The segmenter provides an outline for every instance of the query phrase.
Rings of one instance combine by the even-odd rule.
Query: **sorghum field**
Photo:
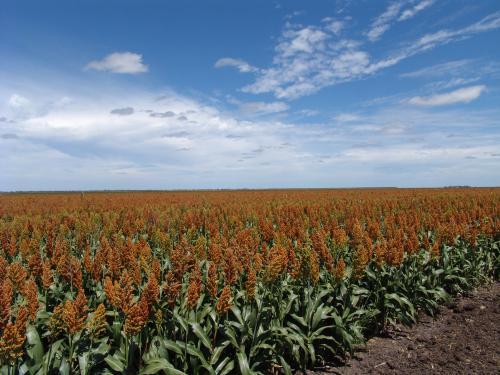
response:
[[[440,303],[457,294],[499,277],[500,243],[500,189],[356,189],[348,190],[297,190],[247,191],[0,194],[0,365],[2,374],[94,373],[167,374],[290,373],[297,369],[311,368],[331,358],[351,352],[353,347],[395,323],[413,324],[420,310],[432,315]]]

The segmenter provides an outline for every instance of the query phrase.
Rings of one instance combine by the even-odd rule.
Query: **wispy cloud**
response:
[[[417,40],[413,48],[409,48],[409,50],[419,51],[428,50],[436,46],[445,44],[470,37],[475,34],[488,31],[495,29],[500,28],[500,11],[490,14],[479,21],[461,29],[451,30],[446,29],[438,31],[434,33],[427,34]]]
[[[459,86],[466,86],[479,81],[485,81],[500,78],[500,63],[493,61],[486,61],[479,59],[462,59],[433,65],[420,69],[414,71],[401,74],[400,77],[405,78],[419,79],[425,82],[424,89],[431,91],[443,90]]]
[[[476,99],[486,90],[486,86],[482,85],[477,85],[459,89],[446,93],[429,96],[426,97],[418,96],[408,99],[407,103],[421,106],[437,106],[454,104],[461,103],[468,103]]]
[[[370,41],[375,41],[379,39],[390,27],[391,22],[397,18],[400,12],[402,6],[402,2],[396,2],[389,5],[387,9],[379,16],[375,19],[371,26],[369,31],[367,32],[367,36]]]
[[[237,69],[241,72],[243,73],[256,72],[258,69],[252,66],[245,61],[241,59],[229,58],[222,58],[218,60],[217,60],[214,66],[217,68],[228,67],[233,67]]]
[[[361,119],[361,117],[359,115],[351,113],[341,113],[334,116],[334,120],[340,122],[351,122],[356,121]]]
[[[465,69],[469,68],[475,61],[474,59],[461,59],[433,65],[420,69],[414,71],[401,74],[400,76],[406,78],[411,78],[432,77],[453,74],[459,74],[463,73]]]
[[[421,0],[415,5],[403,10],[406,1],[398,1],[389,5],[383,13],[374,20],[369,30],[366,34],[369,40],[372,42],[379,40],[384,33],[388,31],[393,23],[405,21],[412,18],[425,9],[432,5],[436,0]]]
[[[86,69],[101,71],[106,71],[114,73],[131,74],[143,73],[148,71],[148,66],[143,63],[141,54],[129,52],[115,52],[106,56],[101,60],[96,60],[92,61],[86,65]]]
[[[256,71],[257,76],[254,82],[241,88],[243,92],[255,94],[273,93],[276,98],[289,100],[312,94],[326,87],[366,77],[393,66],[415,55],[427,52],[439,46],[471,37],[475,34],[500,28],[500,12],[496,12],[464,28],[452,30],[446,29],[424,35],[416,40],[403,43],[401,47],[384,57],[375,59],[363,47],[363,43],[352,39],[340,38],[325,26],[307,26],[287,24],[276,46],[272,66]],[[396,11],[392,9],[391,18]]]
[[[436,0],[422,0],[412,7],[403,11],[398,19],[398,21],[403,21],[409,19],[413,17],[420,12],[432,5],[435,1]]]

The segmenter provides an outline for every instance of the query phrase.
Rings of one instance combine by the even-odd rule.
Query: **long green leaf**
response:
[[[199,323],[191,323],[191,325],[192,329],[195,334],[200,340],[203,345],[209,350],[212,351],[212,345],[210,340],[203,329]]]
[[[187,374],[177,369],[169,362],[163,358],[156,358],[158,359],[153,359],[147,362],[146,367],[139,372],[140,375],[155,374],[161,371],[165,371],[168,375],[172,374],[173,375],[185,375]]]

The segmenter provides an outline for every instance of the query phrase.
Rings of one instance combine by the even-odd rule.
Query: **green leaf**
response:
[[[81,375],[86,375],[87,373],[88,362],[89,356],[89,352],[87,352],[80,356],[78,356],[78,360],[80,372]]]
[[[323,304],[319,305],[315,312],[313,316],[312,323],[312,328],[314,329],[324,320],[328,317],[328,309],[323,306]]]
[[[205,332],[199,323],[191,323],[191,326],[193,331],[198,338],[199,338],[201,342],[206,348],[212,352],[212,345],[210,340],[207,336]]]
[[[162,343],[167,349],[176,353],[180,355],[183,355],[183,348],[178,343],[173,341],[169,339],[164,339],[163,338]]]
[[[185,344],[188,353],[193,356],[197,357],[203,364],[205,366],[210,367],[210,366],[204,355],[201,351],[201,350],[197,348],[197,347],[190,343],[189,342],[186,346]]]
[[[62,375],[69,375],[70,373],[70,366],[66,359],[67,358],[63,358],[61,364],[59,368],[59,374]]]
[[[60,339],[52,344],[49,352],[44,355],[43,363],[47,363],[47,368],[51,368],[52,363],[54,359],[58,353],[60,348],[64,341],[64,339]]]
[[[284,374],[287,375],[292,375],[292,370],[290,366],[282,356],[279,356],[279,360],[281,365],[283,369]]]
[[[105,357],[105,362],[114,370],[122,373],[125,369],[125,363],[121,360],[115,356],[109,356]]]
[[[210,362],[213,365],[218,362],[219,359],[224,350],[230,343],[230,342],[231,341],[227,340],[224,342],[219,346],[215,348],[211,357]]]
[[[215,373],[219,375],[223,375],[231,373],[234,368],[234,360],[232,360],[228,357],[226,357],[217,367],[215,370]]]
[[[30,357],[34,360],[36,364],[41,364],[43,361],[44,352],[42,344],[38,332],[34,326],[30,325],[29,324],[26,335],[28,343],[30,347],[27,351]]]
[[[110,346],[105,342],[101,342],[99,346],[91,351],[95,354],[100,354],[102,355],[109,352]]]
[[[236,306],[232,306],[231,309],[231,311],[236,318],[240,324],[244,324],[244,321],[241,315],[241,313],[240,309]]]
[[[169,362],[163,358],[159,358],[148,361],[145,368],[139,372],[140,375],[151,374],[155,374],[161,371],[165,371],[168,375],[172,374],[173,375],[185,375],[187,374],[177,369]]]
[[[224,329],[225,334],[229,339],[231,343],[235,348],[239,348],[239,344],[234,331],[231,327],[226,327],[225,331]]]
[[[303,317],[298,316],[295,314],[290,314],[291,317],[304,327],[307,327],[307,324]]]
[[[244,375],[252,375],[253,373],[250,369],[247,357],[245,353],[240,351],[240,352],[237,353],[237,357],[240,370],[241,374]]]
[[[18,370],[19,370],[19,375],[24,375],[30,373],[30,372],[33,373],[35,372],[29,368],[28,367],[26,363],[26,362],[20,366]],[[0,366],[0,374],[2,374],[2,370]]]

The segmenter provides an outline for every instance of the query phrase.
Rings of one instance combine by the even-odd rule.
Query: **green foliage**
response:
[[[236,292],[230,310],[223,315],[217,315],[213,301],[203,294],[195,310],[187,310],[180,304],[171,309],[164,305],[158,307],[167,313],[161,327],[149,323],[140,334],[132,338],[125,337],[122,331],[123,320],[114,312],[108,311],[107,335],[93,342],[84,334],[77,334],[71,337],[52,337],[50,332],[42,337],[36,325],[30,325],[27,330],[27,356],[16,366],[19,374],[71,374],[77,369],[80,374],[114,373],[165,374],[206,374],[221,375],[233,373],[249,374],[266,373],[272,366],[289,375],[296,368],[307,369],[326,361],[333,356],[352,352],[355,345],[362,343],[372,334],[385,330],[390,325],[399,323],[410,325],[417,321],[419,310],[431,315],[438,313],[439,304],[459,293],[464,293],[481,284],[499,277],[500,246],[498,240],[481,237],[474,248],[458,237],[453,247],[443,246],[439,257],[432,257],[429,252],[422,250],[405,257],[399,268],[369,262],[362,278],[357,279],[348,275],[341,281],[336,280],[326,270],[322,270],[318,284],[297,281],[286,275],[270,285],[258,283],[255,299],[248,302],[244,290]],[[51,317],[46,313],[38,313],[37,324],[45,330]],[[49,301],[64,300],[63,292],[54,288],[49,291]],[[8,365],[1,367],[1,373],[7,373]]]

